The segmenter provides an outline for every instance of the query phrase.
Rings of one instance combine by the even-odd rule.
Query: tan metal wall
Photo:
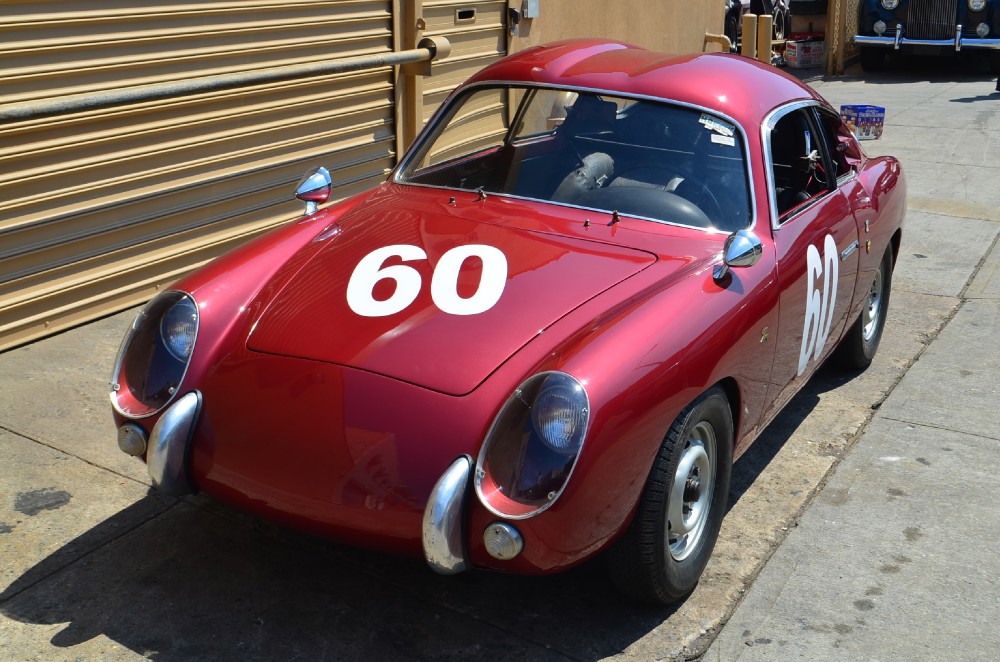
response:
[[[666,1],[662,0],[631,0],[627,2],[609,2],[605,0],[540,0],[540,14],[539,18],[523,21],[519,27],[519,36],[511,40],[510,51],[514,52],[538,44],[567,38],[597,36],[625,41],[648,49],[680,54],[703,51],[705,32],[721,33],[723,28],[724,2],[713,0]],[[511,0],[510,5],[519,9],[522,5],[521,0]]]
[[[449,37],[453,53],[425,78],[381,69],[212,93],[38,120],[0,124],[0,351],[144,301],[184,273],[244,241],[301,214],[301,205],[290,199],[291,188],[308,166],[323,164],[333,170],[339,198],[363,190],[384,179],[406,139],[460,81],[511,50],[565,37],[595,35],[623,39],[646,47],[675,52],[702,51],[704,31],[722,29],[722,2],[708,0],[680,4],[649,0],[617,5],[587,0],[541,0],[541,17],[521,24],[520,37],[507,37],[507,6],[521,8],[520,0],[183,0],[171,5],[125,0],[99,0],[88,2],[3,0],[0,23],[0,105],[195,77],[393,51],[424,35]]]
[[[423,0],[423,13],[426,24],[425,36],[446,36],[452,44],[452,53],[447,59],[434,65],[432,76],[423,82],[423,116],[426,121],[450,92],[473,73],[502,57],[506,52],[505,16],[507,9],[507,0],[467,2],[452,0]]]
[[[181,274],[261,232],[300,214],[301,205],[290,200],[290,191],[305,169],[315,163],[336,164],[340,196],[377,184],[394,163],[393,71],[388,68],[208,94],[0,126],[0,349],[142,302]],[[95,2],[4,2],[0,21],[0,104],[341,57],[392,51],[393,14],[391,0],[339,0],[304,2],[296,0],[190,2],[168,5],[119,0]]]

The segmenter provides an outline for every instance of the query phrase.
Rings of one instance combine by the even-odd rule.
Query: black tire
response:
[[[642,602],[664,605],[681,600],[694,589],[714,549],[727,503],[731,472],[734,431],[730,405],[722,389],[714,386],[685,408],[670,427],[655,458],[634,518],[627,531],[609,551],[607,557],[612,580],[623,593]],[[671,511],[679,515],[680,525],[671,523]],[[687,526],[691,526],[682,538],[676,534]],[[683,473],[686,477],[683,484],[678,484],[677,479]]]
[[[785,40],[790,32],[790,12],[776,6],[774,10],[772,29],[772,35],[774,40],[779,41]]]
[[[834,360],[842,368],[848,370],[864,370],[870,365],[877,351],[885,325],[891,289],[893,262],[891,245],[886,250],[873,278],[866,297],[864,307],[858,318],[850,328],[835,353]]]
[[[860,64],[863,70],[868,71],[878,71],[883,67],[886,54],[886,50],[880,47],[859,47]]]
[[[739,20],[735,15],[729,15],[726,19],[726,26],[725,33],[729,38],[731,43],[730,52],[739,52],[738,22]]]

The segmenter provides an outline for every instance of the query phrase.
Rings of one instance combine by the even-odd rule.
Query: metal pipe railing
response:
[[[404,65],[441,59],[450,55],[451,45],[445,37],[423,38],[415,49],[388,53],[345,58],[252,71],[201,77],[188,80],[151,84],[98,92],[69,95],[57,98],[0,105],[0,125],[78,112],[90,111],[130,104],[157,100],[315,76],[335,74],[388,66]]]

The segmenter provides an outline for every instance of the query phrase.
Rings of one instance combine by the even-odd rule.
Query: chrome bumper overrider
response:
[[[147,457],[147,467],[154,486],[164,493],[177,496],[194,492],[188,473],[187,464],[191,439],[200,409],[202,397],[197,390],[185,395],[168,408],[156,423],[150,435]]]
[[[465,570],[467,566],[464,542],[463,517],[466,497],[469,490],[472,467],[472,459],[466,455],[454,461],[437,482],[432,491],[423,516],[422,535],[422,542],[425,559],[432,569],[441,574],[456,574]]]
[[[853,39],[856,44],[867,46],[871,45],[891,47],[897,50],[902,46],[911,46],[915,45],[953,47],[957,51],[967,48],[1000,49],[1000,39],[970,38],[962,37],[962,25],[957,25],[954,39],[913,39],[904,37],[902,25],[897,25],[894,34],[881,36],[869,35],[855,35]]]

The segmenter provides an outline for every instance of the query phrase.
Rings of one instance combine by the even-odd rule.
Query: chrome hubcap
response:
[[[874,338],[880,323],[880,309],[883,293],[883,277],[880,265],[877,270],[869,291],[867,303],[863,311],[863,338],[865,342],[869,342]]]
[[[674,475],[668,502],[667,523],[667,542],[671,558],[681,562],[694,551],[703,535],[711,507],[714,490],[716,451],[716,438],[714,429],[708,422],[702,421],[695,426],[687,440]]]

